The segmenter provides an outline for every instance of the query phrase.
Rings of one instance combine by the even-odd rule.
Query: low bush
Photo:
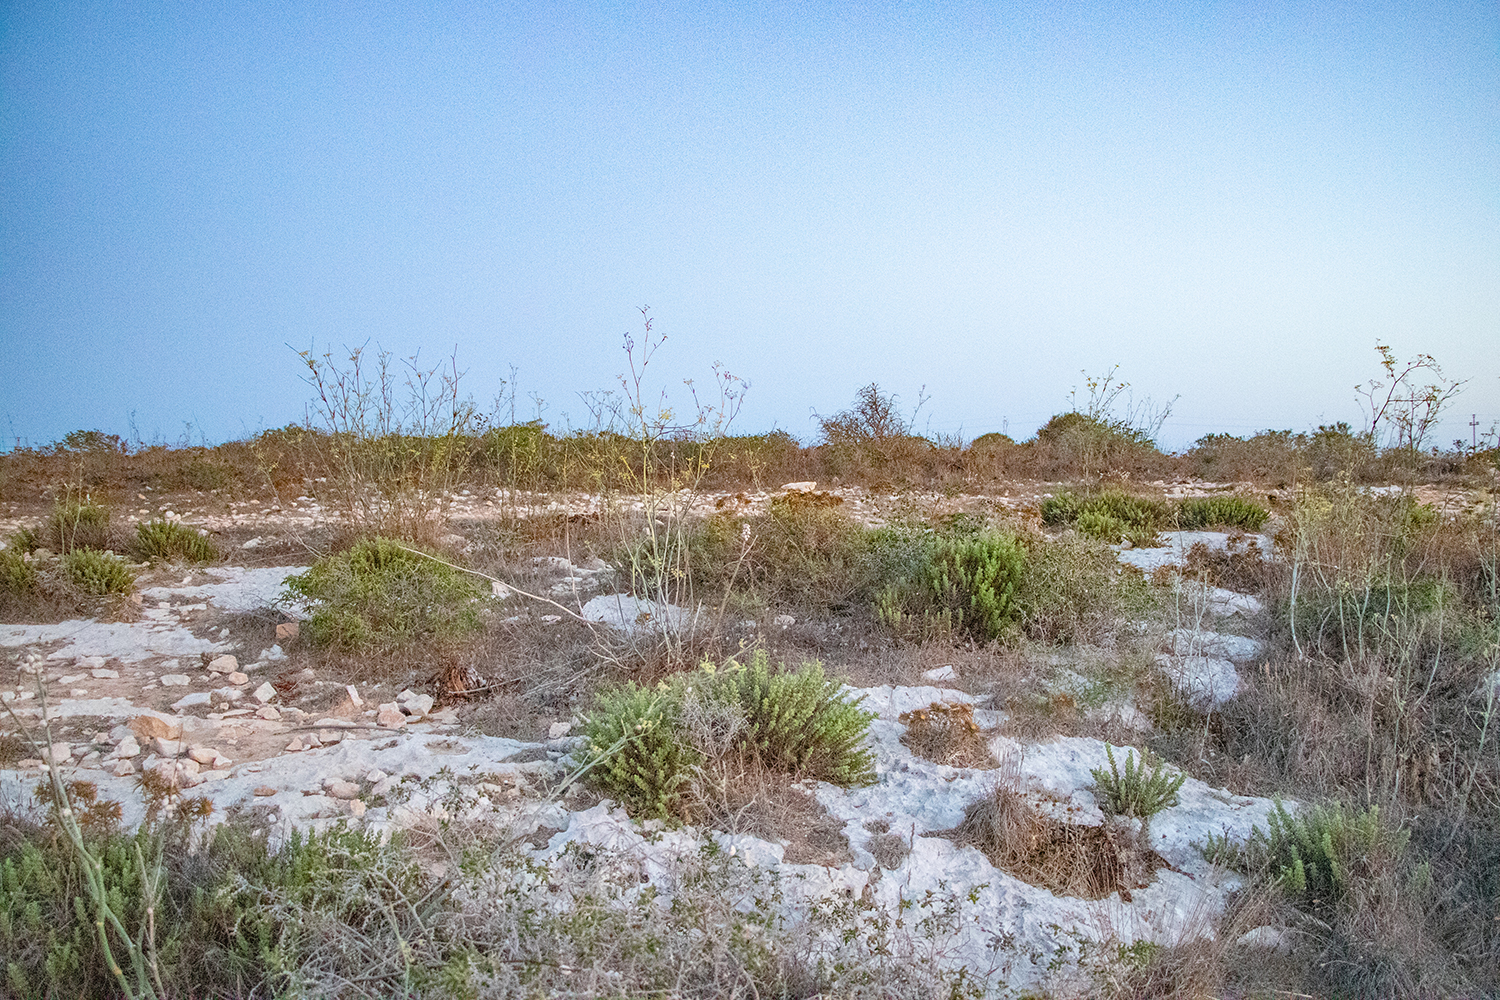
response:
[[[1094,792],[1102,809],[1109,814],[1139,819],[1145,827],[1156,813],[1179,804],[1178,793],[1187,778],[1180,772],[1174,776],[1164,764],[1143,754],[1138,764],[1133,752],[1128,752],[1123,773],[1118,769],[1112,746],[1106,744],[1109,772],[1096,768],[1090,770],[1095,782]]]
[[[1071,525],[1081,533],[1113,543],[1125,539],[1137,546],[1148,546],[1157,543],[1157,533],[1170,524],[1170,509],[1165,503],[1150,498],[1133,495],[1117,489],[1108,489],[1090,493],[1061,492],[1043,500],[1041,507],[1043,523],[1049,526]]]
[[[580,759],[580,768],[597,788],[619,800],[633,815],[665,819],[679,814],[693,772],[701,758],[685,739],[680,723],[682,694],[681,684],[662,684],[655,687],[639,687],[631,682],[622,687],[599,693],[585,724],[586,749]]]
[[[1015,536],[996,532],[972,534],[926,536],[906,574],[897,576],[880,589],[875,598],[877,617],[897,629],[914,627],[922,632],[953,630],[984,642],[1015,635],[1023,612],[1018,596],[1026,571],[1026,550]]]
[[[1053,539],[1039,533],[1026,536],[1027,568],[1017,593],[1021,630],[1030,639],[1051,643],[1102,643],[1110,641],[1124,623],[1141,618],[1150,611],[1154,600],[1151,589],[1138,574],[1122,573],[1114,552],[1105,542],[1083,534],[1065,534]]]
[[[348,550],[319,559],[307,572],[287,578],[283,601],[307,601],[313,610],[302,626],[302,634],[316,645],[343,650],[392,650],[418,643],[454,643],[482,628],[480,612],[489,589],[476,582],[476,578],[398,542],[382,538],[361,539]]]
[[[1397,867],[1407,848],[1409,832],[1382,824],[1378,805],[1357,812],[1340,803],[1312,807],[1294,816],[1277,800],[1268,819],[1268,829],[1254,828],[1240,865],[1247,870],[1263,872],[1296,903],[1329,909],[1337,905],[1362,882],[1369,882],[1376,872]]]
[[[1215,496],[1184,499],[1178,503],[1177,520],[1179,527],[1185,530],[1193,530],[1214,527],[1238,528],[1248,531],[1259,531],[1269,517],[1269,512],[1264,508],[1243,498],[1234,496]]]
[[[764,653],[759,651],[747,665],[732,664],[720,669],[712,663],[649,688],[631,684],[599,692],[585,725],[586,744],[576,761],[580,771],[601,791],[616,798],[636,815],[659,818],[681,817],[693,793],[692,784],[707,754],[742,754],[770,770],[844,785],[863,784],[873,779],[874,753],[863,746],[873,714],[861,710],[843,691],[842,684],[827,677],[820,664],[810,663],[796,671],[772,670]],[[732,713],[704,710],[706,705],[733,709],[733,723],[717,735],[703,732],[706,720],[724,720]]]
[[[39,585],[36,569],[25,557],[25,552],[18,546],[12,545],[0,551],[0,595],[18,598],[25,598],[33,595],[38,591]]]
[[[61,567],[65,576],[70,583],[85,593],[98,596],[130,593],[134,588],[135,576],[125,561],[112,553],[80,548],[71,551],[62,557]]]
[[[43,536],[46,546],[60,553],[67,553],[77,549],[91,549],[104,550],[109,548],[110,513],[107,508],[95,502],[88,496],[73,490],[69,490],[57,500],[45,527]]]
[[[136,554],[143,560],[177,560],[189,562],[211,562],[218,558],[217,550],[206,533],[176,522],[161,519],[137,524]]]

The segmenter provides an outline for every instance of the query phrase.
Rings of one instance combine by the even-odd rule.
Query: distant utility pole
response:
[[[1471,414],[1471,446],[1477,449],[1477,429],[1478,423],[1477,418],[1477,414]]]

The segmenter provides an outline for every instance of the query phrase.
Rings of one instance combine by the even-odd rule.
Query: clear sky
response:
[[[1473,377],[1441,434],[1443,444],[1500,420],[1500,7],[1495,3],[907,3],[585,4],[19,3],[0,3],[0,421],[5,443],[43,444],[82,428],[152,439],[222,441],[301,419],[308,394],[294,349],[373,345],[435,361],[457,348],[467,390],[486,406],[515,365],[522,397],[540,395],[549,424],[584,423],[580,391],[610,387],[625,365],[619,342],[647,303],[667,341],[654,366],[659,384],[706,377],[715,360],[752,384],[738,427],[815,437],[811,412],[833,413],[873,380],[913,405],[926,385],[920,428],[968,437],[1003,429],[1020,439],[1067,405],[1069,389],[1115,364],[1141,397],[1179,398],[1161,443],[1182,448],[1201,435],[1360,420],[1352,386],[1379,373],[1374,344],[1435,355],[1452,377]]]

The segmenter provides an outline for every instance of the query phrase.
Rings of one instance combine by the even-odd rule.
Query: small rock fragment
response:
[[[377,713],[377,723],[380,727],[390,729],[399,729],[406,725],[407,717],[395,703],[387,703],[379,706]]]
[[[80,760],[78,766],[82,768],[98,768],[101,766],[102,756],[99,751],[91,751]]]
[[[141,748],[134,735],[127,732],[119,741],[108,756],[115,759],[122,759],[135,757],[141,752]]]
[[[351,684],[346,686],[346,691],[353,706],[357,709],[362,708],[364,703],[361,698],[355,686]]]
[[[785,628],[795,624],[796,620],[794,616],[787,614],[779,614],[773,620],[773,624],[778,627]]]
[[[116,670],[100,667],[91,670],[92,677],[99,679],[117,679],[120,673]]]
[[[282,641],[296,638],[299,633],[299,623],[296,622],[280,623],[276,626],[275,637],[278,643]]]
[[[249,678],[248,675],[240,671],[233,671],[228,674],[226,678],[229,683],[233,685],[242,685],[248,683]]]
[[[568,735],[572,728],[572,723],[563,721],[553,723],[549,726],[548,735],[548,740],[556,740]]]
[[[114,761],[112,772],[116,777],[122,777],[129,776],[135,773],[135,765],[131,760],[121,758]]]
[[[180,741],[167,739],[159,737],[154,740],[154,746],[156,754],[162,757],[169,758],[174,758],[180,755],[182,747]]]
[[[289,752],[300,752],[305,749],[301,739],[295,737],[286,745],[285,750]]]
[[[176,711],[180,712],[186,709],[211,704],[211,695],[207,692],[193,692],[173,703],[172,708]]]
[[[213,673],[231,673],[238,670],[238,662],[235,656],[226,654],[212,659],[207,665],[208,670]]]
[[[154,739],[160,737],[171,739],[176,739],[180,737],[182,732],[182,726],[180,722],[172,722],[153,715],[142,714],[134,718],[129,725],[131,730],[139,737],[145,739]]]
[[[211,747],[199,746],[193,746],[188,753],[189,757],[200,764],[207,765],[212,764],[216,758],[221,756],[217,750]]]
[[[372,770],[365,775],[365,780],[371,784],[377,784],[382,781],[386,780],[388,774],[377,768]]]
[[[267,797],[274,796],[278,791],[273,787],[264,785],[255,787],[253,794],[257,797]]]
[[[281,712],[273,706],[269,705],[264,705],[254,713],[256,718],[264,720],[277,721],[281,719]]]
[[[355,783],[340,779],[329,779],[324,782],[324,790],[332,797],[346,800],[358,798],[360,787]]]
[[[366,804],[361,800],[356,798],[349,801],[349,808],[351,815],[355,818],[362,818],[365,814],[367,809]]]
[[[165,674],[159,678],[160,684],[165,687],[187,686],[190,682],[190,678],[186,675],[180,674]]]
[[[263,704],[268,703],[275,698],[277,693],[274,687],[269,682],[265,682],[254,691],[254,695],[255,699]]]

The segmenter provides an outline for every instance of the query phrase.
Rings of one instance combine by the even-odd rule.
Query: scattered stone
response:
[[[779,614],[773,620],[773,624],[778,627],[785,628],[795,624],[796,620],[794,616],[787,614]]]
[[[364,703],[361,698],[355,685],[346,685],[346,691],[349,697],[351,704],[357,709],[362,708]]]
[[[812,492],[816,491],[817,481],[800,481],[785,484],[780,488],[784,491]]]
[[[149,740],[161,737],[171,739],[181,738],[183,724],[162,719],[153,715],[142,714],[134,718],[128,726],[138,737]]]
[[[380,727],[390,729],[400,729],[406,725],[407,717],[395,703],[387,703],[379,706],[377,713],[377,723]]]
[[[1292,952],[1293,942],[1287,930],[1267,925],[1263,925],[1254,928],[1239,937],[1236,942],[1239,946],[1267,949],[1283,955]]]
[[[158,737],[153,742],[155,752],[158,756],[166,758],[174,758],[180,756],[182,749],[180,741]]]
[[[281,712],[273,706],[265,705],[254,712],[255,717],[259,719],[271,721],[279,721],[281,718]]]
[[[268,703],[276,697],[277,693],[275,689],[270,682],[265,682],[254,691],[253,695],[255,699],[263,704]]]
[[[258,659],[266,661],[278,661],[286,659],[286,655],[279,644],[274,645],[262,651]]]
[[[128,732],[119,739],[116,745],[109,755],[110,758],[121,759],[135,757],[141,753],[141,747],[133,734]]]
[[[221,714],[221,718],[227,719],[230,718],[243,716],[251,714],[251,710],[242,708],[227,711]]]
[[[543,623],[548,625],[557,623],[561,621],[562,617],[558,615],[542,615],[539,620]]]
[[[223,702],[232,703],[236,702],[242,697],[242,692],[237,688],[229,686],[214,689],[212,693],[215,698]]]
[[[238,671],[238,662],[235,656],[226,654],[215,658],[209,661],[206,668],[213,673],[232,673]]]
[[[257,548],[263,544],[264,540],[260,536],[256,536],[241,544],[240,548],[246,550]]]
[[[945,665],[926,671],[921,675],[924,679],[935,682],[940,681],[956,682],[958,678],[957,671],[953,665]]]
[[[556,740],[568,735],[572,728],[572,723],[559,721],[554,723],[549,726],[548,735],[548,740]]]
[[[231,685],[243,685],[248,683],[249,679],[248,675],[240,671],[235,671],[228,674],[226,678]]]
[[[253,794],[257,797],[267,797],[274,796],[277,792],[276,788],[269,786],[262,785],[255,788]]]
[[[372,770],[365,775],[365,780],[371,784],[374,785],[386,780],[389,775],[377,768]]]
[[[180,712],[190,708],[211,704],[211,695],[207,692],[193,692],[180,699],[171,706],[174,710]]]
[[[419,695],[407,688],[397,696],[396,703],[404,712],[415,719],[427,715],[431,710],[435,699],[430,695]]]
[[[98,667],[91,670],[91,676],[97,679],[117,679],[120,673],[116,670],[100,667]]]
[[[167,687],[187,686],[190,682],[190,678],[186,675],[180,674],[167,674],[160,677],[159,681],[162,686]]]
[[[351,815],[355,818],[361,818],[365,815],[367,808],[366,804],[361,800],[356,798],[349,801],[349,808]]]
[[[218,758],[222,756],[218,751],[210,747],[198,746],[194,746],[188,751],[188,756],[195,761],[204,765],[211,765]]]
[[[285,750],[289,752],[302,752],[305,748],[303,743],[300,738],[295,737],[286,745]]]
[[[356,799],[360,792],[359,786],[352,782],[340,779],[329,779],[324,781],[324,789],[326,793],[335,798],[347,800]]]
[[[112,772],[115,777],[125,777],[135,774],[135,766],[133,761],[121,758],[114,761]]]
[[[93,769],[101,767],[102,755],[97,751],[91,751],[80,760],[78,766],[82,768],[86,768]]]
[[[278,643],[285,640],[289,640],[297,638],[299,634],[299,622],[289,622],[276,625],[275,636]]]

